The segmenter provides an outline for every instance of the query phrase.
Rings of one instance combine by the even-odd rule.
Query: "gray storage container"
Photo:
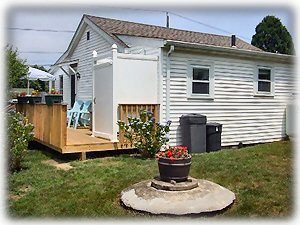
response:
[[[180,117],[180,121],[182,138],[182,143],[183,145],[188,147],[189,153],[201,153],[206,152],[206,120],[207,122],[206,116],[199,114],[188,114]]]
[[[206,151],[208,152],[221,150],[221,138],[222,128],[222,124],[216,123],[207,123],[206,126]]]

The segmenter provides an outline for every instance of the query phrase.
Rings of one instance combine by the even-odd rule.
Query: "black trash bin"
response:
[[[206,151],[208,152],[221,150],[221,138],[222,128],[222,124],[216,123],[207,123],[206,126]]]
[[[206,116],[199,114],[188,114],[180,117],[180,121],[182,138],[182,143],[183,145],[188,147],[189,153],[201,153],[206,152],[206,120],[207,122]]]

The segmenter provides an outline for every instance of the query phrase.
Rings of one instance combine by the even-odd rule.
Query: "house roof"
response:
[[[205,33],[183,30],[163,27],[138,23],[106,18],[99,17],[88,15],[84,15],[98,27],[110,36],[120,44],[126,47],[125,43],[116,36],[119,35],[125,35],[142,37],[151,38],[157,38],[167,40],[179,41],[191,43],[210,45],[214,46],[227,47],[231,47],[231,37],[229,36],[220,35]],[[241,49],[255,51],[262,51],[262,50],[236,37],[236,48]]]

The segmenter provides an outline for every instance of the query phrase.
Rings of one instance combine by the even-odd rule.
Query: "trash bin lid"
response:
[[[198,113],[194,113],[190,114],[182,115],[180,118],[180,123],[183,124],[205,124],[207,120],[205,115],[197,114]]]
[[[209,135],[217,132],[222,133],[222,124],[213,122],[209,122],[211,123],[207,123],[206,126],[206,134]]]
[[[213,127],[217,127],[222,126],[222,124],[214,122],[210,122],[206,124],[206,126]]]

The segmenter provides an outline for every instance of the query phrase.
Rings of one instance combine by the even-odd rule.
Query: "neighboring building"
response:
[[[265,52],[237,38],[175,29],[84,15],[68,48],[52,68],[52,73],[57,77],[56,88],[63,90],[64,100],[71,106],[75,99],[89,100],[93,98],[93,61],[92,52],[97,51],[98,55],[111,53],[111,45],[116,44],[120,53],[158,56],[158,80],[157,103],[161,104],[160,117],[162,122],[172,120],[170,135],[171,144],[181,144],[179,117],[184,114],[191,113],[199,113],[207,116],[207,121],[223,123],[222,146],[237,145],[240,141],[246,144],[273,141],[278,140],[285,136],[285,115],[286,105],[294,91],[293,56]]]

